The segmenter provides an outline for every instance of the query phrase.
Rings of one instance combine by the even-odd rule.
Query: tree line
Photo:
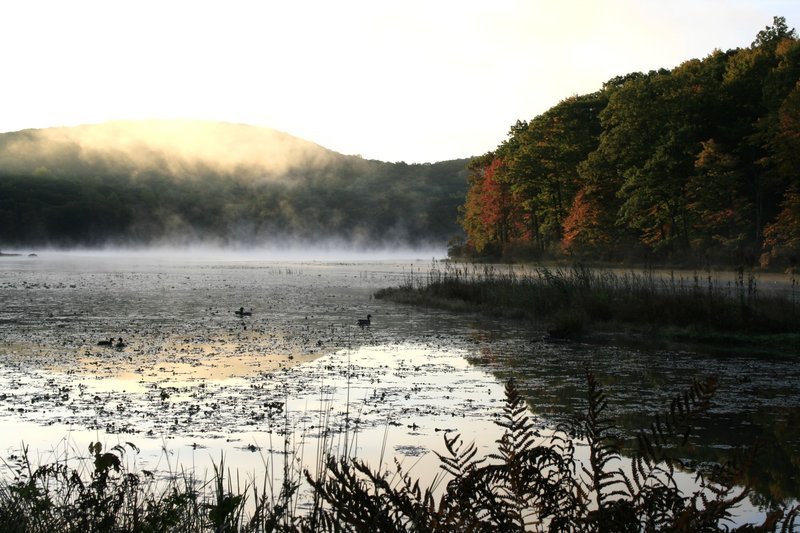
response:
[[[466,191],[466,159],[429,164],[386,163],[328,152],[323,163],[292,167],[279,176],[254,177],[253,172],[225,172],[200,166],[177,176],[162,167],[127,168],[123,159],[107,158],[100,163],[82,161],[69,149],[64,157],[36,170],[22,171],[0,167],[0,246],[7,248],[50,245],[56,247],[203,243],[224,246],[270,245],[297,242],[310,244],[331,239],[352,246],[418,245],[443,242],[459,230],[456,213]]]
[[[775,17],[772,25],[759,32],[750,47],[723,52],[717,49],[705,58],[686,61],[674,69],[632,73],[609,80],[595,93],[569,97],[530,121],[518,121],[498,148],[470,161],[467,196],[460,210],[460,223],[466,234],[466,241],[450,243],[453,254],[510,258],[574,257],[601,260],[700,262],[716,264],[794,266],[800,251],[800,42],[782,17]]]

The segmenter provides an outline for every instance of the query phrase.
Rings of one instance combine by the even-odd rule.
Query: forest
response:
[[[688,60],[674,68],[631,73],[610,79],[595,93],[571,96],[529,121],[518,121],[495,150],[474,158],[429,164],[388,163],[340,154],[273,130],[242,125],[173,121],[125,122],[0,134],[0,248],[52,245],[57,247],[205,243],[227,247],[333,240],[352,246],[448,244],[450,256],[473,259],[590,261],[703,266],[794,268],[800,254],[800,42],[783,17],[776,17],[747,48],[714,51],[705,58]]]
[[[0,135],[0,249],[37,246],[71,247],[134,246],[157,244],[236,246],[278,246],[288,243],[312,244],[332,240],[346,246],[369,247],[442,243],[459,230],[456,212],[466,192],[466,159],[428,164],[388,163],[339,154],[280,132],[249,126],[200,122],[134,121],[76,127],[21,131]]]
[[[512,259],[570,258],[574,260],[617,261],[644,264],[714,265],[794,268],[800,251],[800,39],[783,17],[775,17],[772,25],[759,32],[749,48],[713,52],[703,59],[691,59],[672,69],[632,73],[610,79],[596,93],[571,96],[529,121],[518,121],[497,149],[469,161],[468,192],[459,217],[467,239],[451,242],[450,255]]]

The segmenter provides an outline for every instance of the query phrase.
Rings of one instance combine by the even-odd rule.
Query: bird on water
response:
[[[243,307],[240,307],[240,309],[235,311],[236,315],[241,317],[246,316],[250,316],[252,315],[252,311],[245,311]]]
[[[370,326],[371,320],[371,316],[372,315],[368,314],[366,319],[359,319],[358,322],[358,326],[362,328]]]

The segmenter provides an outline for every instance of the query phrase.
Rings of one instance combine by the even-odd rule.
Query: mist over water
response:
[[[147,260],[212,261],[256,261],[321,262],[354,261],[364,262],[375,261],[428,261],[445,259],[448,255],[444,248],[435,245],[415,247],[400,243],[394,245],[388,244],[370,247],[347,244],[340,240],[327,240],[311,243],[285,241],[279,244],[267,244],[259,246],[220,246],[212,244],[165,244],[150,246],[107,246],[99,248],[20,248],[2,249],[3,253],[24,255],[32,260],[56,261],[63,259],[86,257],[142,259]]]
[[[296,258],[376,255],[380,257],[416,255],[416,248],[443,248],[454,235],[461,235],[457,212],[466,190],[466,161],[450,161],[420,166],[367,160],[335,153],[311,142],[272,130],[233,124],[186,121],[127,121],[85,126],[0,134],[0,194],[5,198],[0,229],[0,248],[31,246],[65,249],[85,247],[178,249],[182,252],[213,248],[268,257]]]

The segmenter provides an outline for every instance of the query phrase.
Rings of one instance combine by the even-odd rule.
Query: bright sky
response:
[[[425,162],[479,155],[495,148],[518,119],[529,120],[570,95],[593,92],[615,75],[678,65],[686,59],[706,57],[712,50],[747,47],[774,16],[784,16],[789,26],[800,28],[800,0],[273,0],[154,0],[4,0],[0,5],[0,131],[143,118],[209,119],[271,127],[315,142],[338,152],[388,161]]]

